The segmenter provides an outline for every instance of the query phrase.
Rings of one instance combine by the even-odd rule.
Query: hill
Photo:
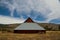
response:
[[[39,25],[43,27],[48,31],[59,31],[60,29],[60,24],[56,24],[48,23],[36,23]],[[15,28],[20,25],[22,24],[0,24],[0,31],[4,31],[13,32],[14,28]]]
[[[39,25],[43,27],[47,30],[49,30],[52,31],[50,30],[55,31],[59,31],[60,29],[60,24],[56,24],[50,23],[38,23]]]

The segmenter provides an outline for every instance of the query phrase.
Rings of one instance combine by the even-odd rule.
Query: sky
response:
[[[36,22],[41,23],[53,23],[60,24],[60,0],[0,0],[0,24],[5,24],[18,23],[22,23],[29,17]]]

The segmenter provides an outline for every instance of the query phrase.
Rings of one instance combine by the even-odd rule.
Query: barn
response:
[[[26,21],[14,29],[14,33],[46,33],[46,30],[42,27],[36,23],[30,18],[29,17]]]

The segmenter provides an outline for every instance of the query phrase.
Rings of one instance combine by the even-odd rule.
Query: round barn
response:
[[[33,22],[31,18],[28,18],[26,21],[14,29],[14,33],[46,33],[46,30],[42,27],[36,23]]]

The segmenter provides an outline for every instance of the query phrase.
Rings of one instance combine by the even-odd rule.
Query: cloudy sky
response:
[[[42,23],[53,23],[60,24],[60,0],[0,0],[0,25],[1,23],[4,24],[19,23],[23,23],[28,17],[31,17],[35,22]]]

